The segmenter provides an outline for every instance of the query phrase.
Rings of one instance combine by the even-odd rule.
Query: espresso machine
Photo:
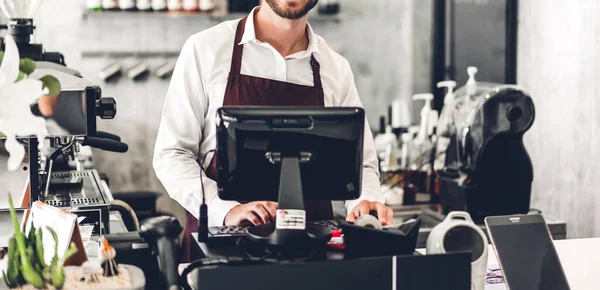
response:
[[[98,172],[90,166],[86,166],[81,150],[91,151],[90,147],[115,152],[126,152],[129,148],[117,135],[97,131],[96,118],[113,119],[116,114],[116,102],[114,98],[102,97],[100,88],[82,77],[79,72],[67,67],[62,54],[55,52],[46,52],[41,45],[30,41],[35,29],[33,18],[40,1],[19,0],[15,2],[11,0],[0,3],[0,8],[9,19],[8,24],[3,28],[7,29],[6,37],[12,37],[21,58],[29,58],[35,62],[36,68],[28,77],[38,79],[46,75],[51,75],[57,79],[62,87],[58,96],[43,96],[51,99],[51,109],[42,110],[41,99],[31,106],[31,114],[45,119],[47,135],[44,141],[33,137],[19,138],[19,142],[27,144],[27,162],[23,164],[23,170],[28,173],[28,179],[26,194],[29,204],[23,204],[23,208],[27,208],[32,201],[40,201],[76,214],[81,218],[85,217],[80,225],[91,226],[93,235],[109,233],[109,215],[112,199],[110,191]],[[6,51],[7,39],[0,37],[0,50]],[[42,153],[38,148],[38,142],[47,142],[46,150]],[[9,174],[1,171],[0,174]],[[74,167],[69,162],[75,163]]]
[[[480,224],[486,216],[520,214],[526,214],[530,208],[531,186],[533,179],[533,170],[530,158],[523,143],[523,136],[532,125],[535,118],[535,108],[531,98],[520,86],[478,82],[469,82],[457,91],[454,103],[449,105],[453,106],[453,120],[446,136],[449,140],[445,153],[444,167],[437,171],[440,203],[445,214],[454,211],[467,211],[475,221]]]

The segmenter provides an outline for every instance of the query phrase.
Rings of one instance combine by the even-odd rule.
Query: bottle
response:
[[[432,145],[428,133],[429,125],[429,121],[431,117],[431,102],[433,99],[433,94],[428,93],[424,94],[417,94],[413,96],[413,101],[420,100],[426,101],[420,113],[421,119],[417,136],[413,141],[414,145],[413,153],[411,157],[412,161],[411,170],[420,171],[426,169],[428,163],[429,155],[426,154],[431,151]]]
[[[379,121],[379,127],[378,134],[383,134],[385,133],[386,123],[385,116],[380,116]]]
[[[476,94],[477,83],[475,79],[475,75],[478,71],[478,67],[471,66],[467,68],[467,71],[469,78],[466,84],[466,86],[467,94],[472,95]]]
[[[438,123],[438,136],[449,136],[449,132],[454,124],[453,118],[454,114],[454,102],[455,100],[454,89],[456,86],[456,81],[441,81],[443,82],[438,82],[437,87],[440,88],[447,88],[447,92],[444,98],[444,106],[442,109]]]
[[[118,5],[118,1],[116,0],[102,0],[102,9],[105,10],[116,10],[119,8]]]
[[[421,110],[420,117],[421,115],[420,129],[416,139],[417,142],[422,142],[427,139],[429,126],[428,124],[430,117],[430,112],[432,111],[431,106],[431,102],[433,99],[433,94],[426,93],[424,94],[417,94],[413,96],[413,101],[424,100],[425,104]]]
[[[406,128],[410,127],[410,114],[408,106],[404,100],[397,99],[392,102],[391,111],[391,121],[392,131],[399,137],[401,133],[406,132]]]
[[[202,11],[212,11],[215,7],[215,0],[199,0],[198,7],[199,10]]]
[[[165,11],[167,7],[166,0],[152,0],[151,5],[153,10],[156,11]]]
[[[178,11],[182,9],[182,0],[167,0],[167,7],[169,11]]]
[[[135,9],[136,8],[136,4],[134,0],[119,0],[118,3],[120,9],[124,11],[130,11]]]
[[[409,166],[410,158],[409,160],[409,155],[412,149],[412,142],[413,138],[410,133],[403,133],[401,136],[402,146],[401,150],[400,165],[402,168],[407,169]]]
[[[429,117],[427,131],[427,135],[429,139],[433,139],[432,138],[436,132],[436,130],[438,123],[439,114],[437,110],[431,110],[429,113]]]
[[[435,144],[436,150],[434,165],[434,170],[441,170],[445,163],[445,152],[448,147],[452,133],[455,129],[454,118],[454,114],[455,100],[454,89],[456,86],[456,81],[448,81],[438,82],[437,87],[440,88],[447,88],[447,92],[444,98],[444,105],[440,114],[437,126],[437,136]]]
[[[102,11],[102,0],[86,0],[86,8],[90,11]]]
[[[396,135],[392,133],[392,128],[387,124],[385,133],[376,136],[374,141],[377,154],[380,160],[386,160],[386,152],[391,144],[394,152],[398,147],[398,143]]]
[[[139,11],[150,11],[151,7],[151,0],[136,0],[136,6]]]
[[[190,12],[194,12],[198,10],[198,0],[183,0],[182,5],[182,9],[185,11]]]

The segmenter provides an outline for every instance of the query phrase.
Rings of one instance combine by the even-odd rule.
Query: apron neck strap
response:
[[[230,72],[240,74],[241,70],[242,57],[243,53],[243,46],[240,42],[244,34],[246,21],[247,21],[247,17],[244,17],[238,24],[235,36],[233,47],[233,53]]]
[[[247,19],[247,15],[239,22],[236,31],[234,42],[233,53],[230,71],[233,73],[239,74],[241,73],[241,69],[243,50],[243,45],[240,43],[244,34],[245,30],[245,26]],[[322,88],[322,85],[320,73],[320,63],[316,59],[312,53],[311,55],[311,61],[310,61],[313,73],[313,80],[315,88]]]

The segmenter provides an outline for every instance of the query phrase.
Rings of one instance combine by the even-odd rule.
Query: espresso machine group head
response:
[[[27,18],[11,18],[6,28],[8,29],[8,34],[13,37],[17,45],[19,52],[21,58],[29,58],[35,61],[45,61],[63,65],[65,65],[64,57],[61,53],[55,52],[45,52],[42,44],[38,44],[30,43],[32,33],[34,33],[35,27],[33,23],[33,19]],[[1,40],[2,51],[4,49],[4,39]]]
[[[478,83],[476,88],[461,88],[456,93],[454,120],[455,124],[450,133],[450,143],[446,151],[445,167],[438,171],[438,178],[441,204],[445,213],[453,211],[467,211],[476,222],[482,222],[486,216],[501,215],[525,214],[529,211],[533,173],[532,164],[523,142],[524,133],[534,124],[535,110],[531,97],[519,86],[484,83]]]

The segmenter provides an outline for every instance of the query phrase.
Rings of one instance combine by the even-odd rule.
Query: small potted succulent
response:
[[[15,232],[14,236],[9,239],[8,266],[7,271],[2,273],[2,278],[7,287],[14,289],[28,284],[37,289],[47,289],[51,286],[56,289],[62,289],[65,282],[65,273],[63,265],[65,261],[77,252],[77,248],[73,242],[62,258],[58,257],[58,236],[52,228],[47,227],[47,231],[52,235],[54,242],[53,257],[50,264],[47,264],[44,259],[43,236],[44,231],[40,228],[36,229],[32,225],[27,237],[22,233],[19,224],[10,194],[9,199],[10,212]]]

